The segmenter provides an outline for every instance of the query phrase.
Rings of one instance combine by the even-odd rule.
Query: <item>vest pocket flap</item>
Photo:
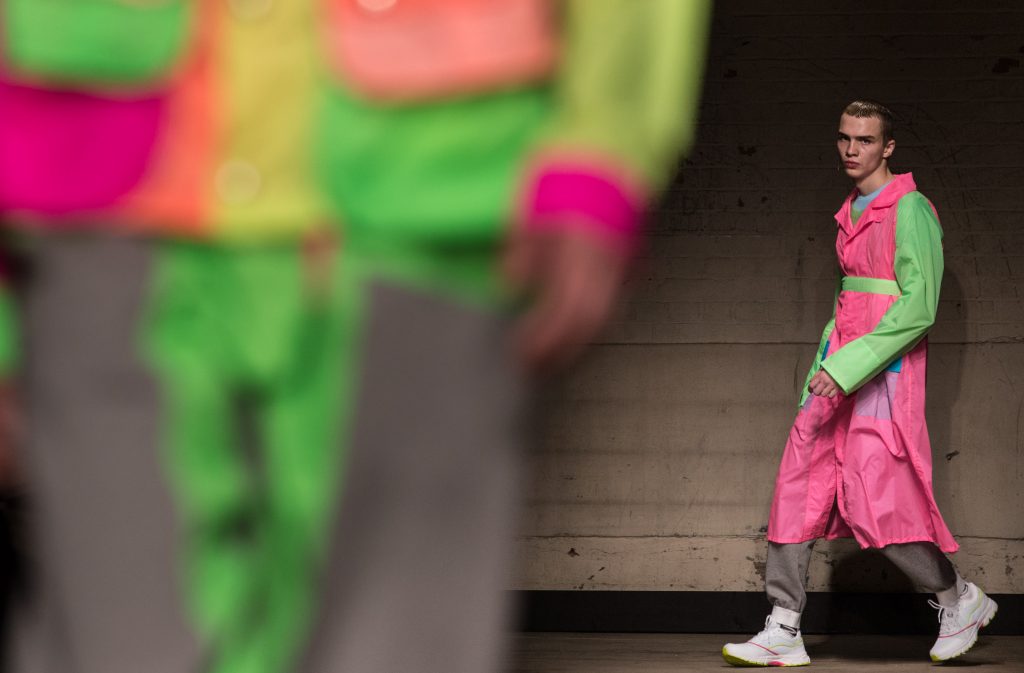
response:
[[[399,101],[424,99],[502,89],[540,80],[549,75],[555,65],[556,47],[553,31],[550,0],[329,0],[329,18],[326,38],[330,62],[338,77],[356,93],[372,99]]]
[[[192,8],[191,0],[2,0],[4,62],[17,74],[32,81],[68,85],[84,84],[143,85],[164,79],[179,60],[188,37]]]

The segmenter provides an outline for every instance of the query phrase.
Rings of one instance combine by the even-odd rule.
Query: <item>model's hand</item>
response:
[[[809,391],[815,395],[824,397],[833,398],[841,391],[838,385],[832,377],[824,369],[820,369],[812,378],[808,386]]]
[[[523,363],[530,369],[543,371],[561,368],[570,363],[597,334],[607,321],[618,297],[626,266],[624,255],[614,251],[585,230],[568,228],[537,231],[518,230],[511,236],[503,261],[506,278],[518,289],[532,295],[532,305],[521,317],[517,326],[516,346]]]

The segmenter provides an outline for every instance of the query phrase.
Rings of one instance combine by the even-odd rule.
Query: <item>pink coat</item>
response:
[[[917,333],[911,334],[891,365],[855,389],[833,399],[811,396],[799,411],[789,436],[778,473],[768,528],[768,540],[779,543],[792,543],[818,538],[854,537],[862,547],[883,547],[890,544],[923,541],[935,542],[944,552],[955,552],[958,547],[939,512],[933,496],[931,448],[925,421],[926,339],[920,338],[933,321],[938,289],[932,279],[930,317],[915,317]],[[854,227],[850,212],[851,196],[836,215],[839,228],[836,247],[842,275],[896,282],[897,224],[899,208],[923,207],[933,217],[930,205],[918,194],[911,174],[897,176],[864,212]],[[842,290],[837,297],[834,329],[828,334],[823,359],[876,329],[898,296],[870,291]],[[867,352],[864,339],[845,353]],[[941,250],[939,246],[937,273],[941,278]],[[825,359],[823,365],[842,384]],[[872,341],[872,352],[879,352],[878,341]],[[900,288],[907,293],[907,277]]]

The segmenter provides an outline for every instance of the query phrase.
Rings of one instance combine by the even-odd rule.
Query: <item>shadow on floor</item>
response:
[[[814,658],[850,661],[920,661],[928,658],[928,653],[934,641],[934,637],[920,636],[845,635],[841,636],[807,636],[806,641],[809,654]],[[968,667],[1006,663],[992,656],[993,642],[982,635],[978,642],[964,658],[948,662],[944,666]]]

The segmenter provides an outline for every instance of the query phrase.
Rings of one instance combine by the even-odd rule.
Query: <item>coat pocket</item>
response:
[[[91,85],[139,88],[166,80],[180,59],[188,39],[194,3],[190,0],[2,0],[3,61],[19,80],[73,87]]]
[[[325,0],[328,4],[326,46],[331,67],[342,83],[356,94],[372,100],[403,102],[472,94],[512,88],[546,79],[555,67],[557,48],[553,23],[551,0]]]
[[[808,373],[805,379],[799,400],[798,409],[802,410],[806,407],[808,400],[812,397],[808,387],[812,378],[821,368],[821,363],[828,356],[830,345],[830,341],[834,328],[835,321],[833,317],[826,326],[823,331],[816,354]]]

